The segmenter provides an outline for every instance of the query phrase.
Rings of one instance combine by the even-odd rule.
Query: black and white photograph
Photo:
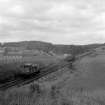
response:
[[[0,0],[0,105],[105,105],[105,0]]]

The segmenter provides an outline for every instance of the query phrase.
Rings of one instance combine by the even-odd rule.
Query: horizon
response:
[[[66,45],[75,44],[79,44],[81,45],[95,43],[104,43],[105,41],[105,0],[78,0],[37,0],[17,0],[0,0],[0,42],[11,42],[15,41],[32,40],[37,40],[54,43],[57,44],[68,44]]]
[[[70,45],[79,46],[80,45],[80,46],[84,45],[82,46],[87,45],[102,44],[105,44],[105,43],[94,43],[84,44],[58,44],[51,42],[46,41],[34,40],[24,40],[22,41],[16,41],[4,42],[0,42],[0,44],[5,45],[3,44],[10,43],[15,43],[28,42],[36,42],[47,43],[55,45]]]

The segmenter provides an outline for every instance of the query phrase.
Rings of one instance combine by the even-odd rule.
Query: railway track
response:
[[[6,90],[12,87],[21,86],[28,84],[43,77],[51,73],[55,72],[60,69],[61,69],[70,65],[68,62],[63,62],[59,64],[53,64],[41,70],[41,72],[37,74],[35,73],[31,74],[28,78],[27,76],[27,79],[18,79],[20,78],[17,79],[4,84],[0,85],[0,90],[3,90],[1,91]]]

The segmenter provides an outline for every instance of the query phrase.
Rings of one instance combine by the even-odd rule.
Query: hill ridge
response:
[[[53,52],[59,54],[66,54],[64,53],[77,55],[83,53],[84,53],[91,50],[101,46],[105,45],[104,43],[102,44],[95,44],[81,45],[69,45],[57,44],[53,44],[48,42],[38,41],[22,41],[18,42],[7,42],[2,45],[1,43],[0,46],[3,47],[23,47],[23,48],[32,50],[33,49],[37,50],[41,50],[48,53],[49,52]]]

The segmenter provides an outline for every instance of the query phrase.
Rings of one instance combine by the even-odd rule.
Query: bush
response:
[[[41,88],[39,84],[31,84],[30,87],[30,91],[32,94],[35,93],[39,95],[40,93],[41,95]]]

